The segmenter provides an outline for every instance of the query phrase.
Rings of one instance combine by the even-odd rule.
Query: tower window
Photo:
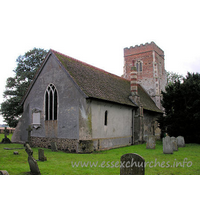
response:
[[[107,121],[108,115],[108,111],[106,110],[105,112],[104,125],[107,126]]]
[[[141,72],[142,70],[142,66],[143,68],[142,63],[142,61],[138,61],[137,60],[136,65],[137,72]]]
[[[45,119],[48,120],[57,120],[57,118],[58,96],[56,87],[52,84],[49,84],[45,92]]]

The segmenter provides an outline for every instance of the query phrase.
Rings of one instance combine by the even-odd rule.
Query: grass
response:
[[[140,155],[144,158],[146,163],[145,174],[148,175],[196,175],[200,174],[200,161],[199,157],[200,151],[200,144],[186,144],[186,147],[182,148],[172,154],[163,154],[162,145],[161,141],[157,141],[156,145],[156,149],[146,149],[146,144],[135,145],[126,147],[103,151],[95,152],[90,154],[86,154],[66,153],[61,151],[53,152],[49,149],[44,149],[45,155],[47,157],[47,161],[44,162],[38,161],[39,168],[42,175],[119,175],[120,173],[119,163],[121,155],[128,153],[136,153]],[[13,148],[21,148],[24,146],[21,144],[0,144],[0,170],[7,170],[10,175],[24,175],[30,171],[29,166],[27,159],[28,158],[27,154],[24,149],[9,150],[5,150],[4,147]],[[38,159],[38,148],[32,148],[33,152],[33,155],[36,160]],[[72,167],[72,163],[79,163],[79,167]],[[89,163],[92,163],[97,164],[97,167],[91,167]],[[80,162],[88,164],[88,166],[81,167],[81,163]],[[20,155],[14,155],[13,152],[18,151]],[[4,136],[3,134],[0,134],[0,142]],[[7,137],[11,138],[11,134]],[[184,159],[185,160],[184,167],[183,164]],[[176,165],[179,163],[178,167]]]

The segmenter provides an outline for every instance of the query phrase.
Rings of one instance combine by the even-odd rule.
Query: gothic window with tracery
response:
[[[54,84],[49,84],[45,92],[45,120],[57,120],[58,100],[58,93],[56,88]]]

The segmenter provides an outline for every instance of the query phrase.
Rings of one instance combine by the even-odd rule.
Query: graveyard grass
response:
[[[186,144],[186,147],[182,148],[172,154],[163,154],[163,149],[161,141],[156,141],[156,149],[146,149],[146,144],[135,145],[131,146],[118,148],[110,150],[102,151],[95,152],[90,154],[86,154],[66,153],[61,151],[53,152],[49,149],[44,149],[44,153],[48,160],[44,162],[40,161],[37,162],[42,175],[120,175],[120,168],[113,166],[119,162],[122,155],[128,153],[136,153],[140,155],[145,159],[146,165],[145,171],[145,175],[200,175],[200,161],[199,157],[200,151],[200,144]],[[0,144],[0,170],[6,170],[11,175],[24,175],[29,174],[30,170],[28,162],[28,156],[24,149],[5,150],[4,147],[13,148],[23,148],[23,144]],[[88,167],[81,167],[81,165],[78,167],[72,167],[72,162],[75,163],[82,162],[88,163]],[[33,152],[33,156],[37,161],[38,157],[38,148],[32,148]],[[181,166],[175,166],[178,162],[182,164],[185,158],[186,163]],[[96,164],[98,161],[97,167],[90,166],[90,162],[94,162]],[[20,155],[14,155],[13,152],[18,151]],[[0,142],[4,136],[3,134],[0,134]],[[7,137],[11,138],[11,134]],[[103,165],[100,167],[98,166]]]

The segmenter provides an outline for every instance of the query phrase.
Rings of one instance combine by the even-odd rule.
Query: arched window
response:
[[[57,103],[58,105],[58,95],[56,87],[52,84],[49,84],[45,92],[45,120],[57,120],[57,112],[58,108],[56,107],[58,107]]]
[[[137,61],[136,64],[137,72],[141,72],[142,70],[142,61]]]
[[[107,109],[105,112],[104,125],[107,126],[107,121],[108,113]]]

